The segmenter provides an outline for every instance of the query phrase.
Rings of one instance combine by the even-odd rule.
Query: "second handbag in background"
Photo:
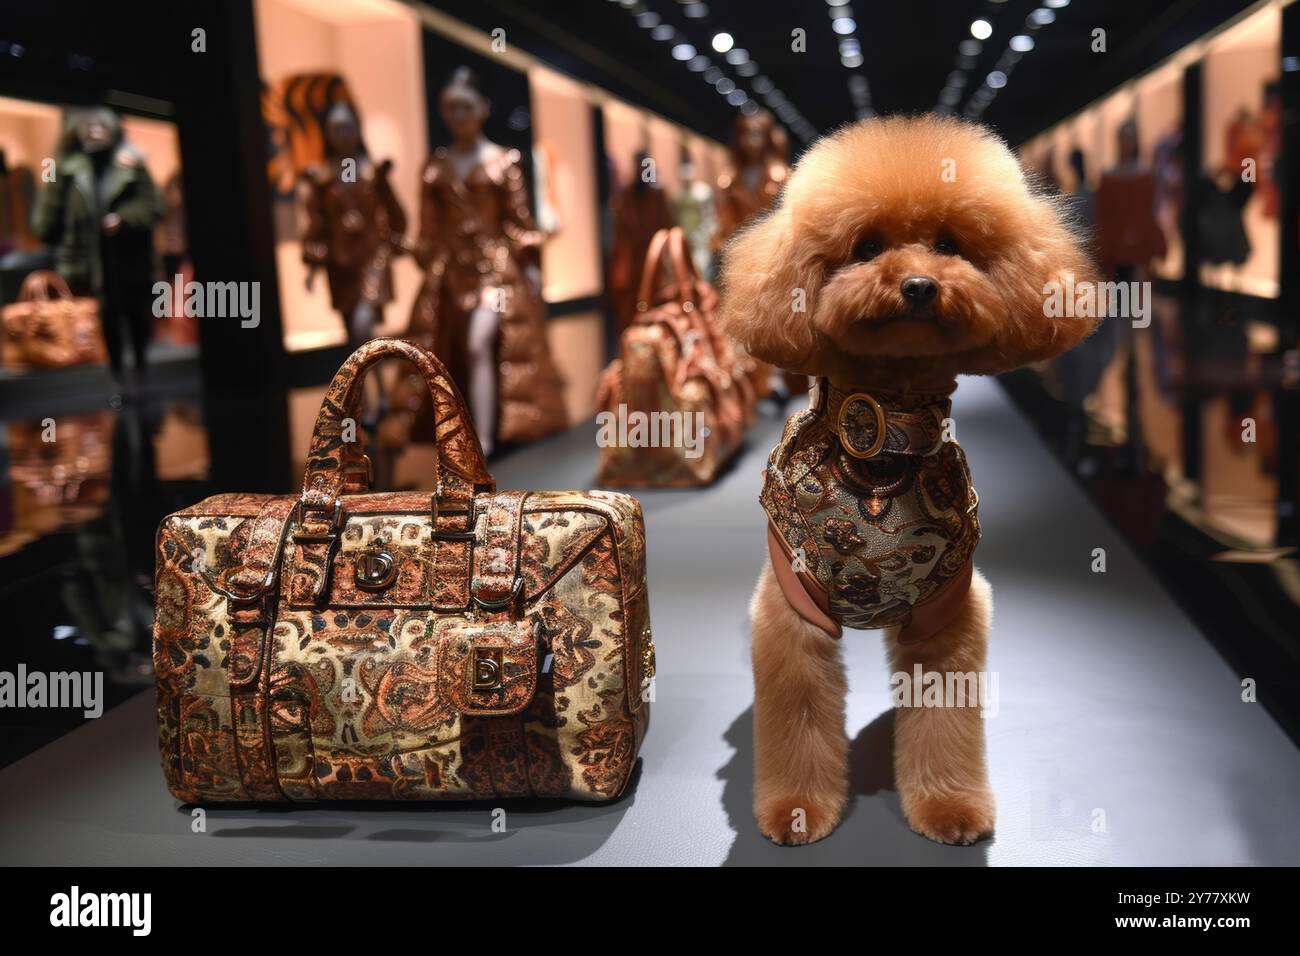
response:
[[[640,282],[636,316],[622,335],[620,355],[602,374],[598,396],[598,442],[601,446],[598,481],[617,487],[667,487],[703,485],[712,482],[739,448],[753,417],[756,399],[750,374],[752,359],[737,352],[731,342],[717,330],[711,318],[718,298],[715,289],[699,277],[688,254],[681,228],[661,229],[651,241]],[[672,276],[667,285],[658,285],[665,262]]]

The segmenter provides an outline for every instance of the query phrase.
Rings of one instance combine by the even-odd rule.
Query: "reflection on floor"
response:
[[[1296,864],[1300,857],[1300,755],[1261,705],[1242,703],[1240,681],[1018,414],[995,382],[971,379],[958,390],[954,418],[979,488],[985,537],[976,559],[996,591],[990,668],[999,675],[998,711],[987,723],[992,783],[999,802],[999,830],[993,840],[968,848],[941,847],[908,831],[892,784],[891,715],[884,652],[875,634],[849,632],[844,643],[850,673],[849,727],[855,761],[851,804],[839,830],[813,847],[779,849],[760,837],[751,818],[752,731],[747,602],[763,553],[763,519],[757,503],[760,469],[781,422],[761,420],[741,461],[711,490],[641,493],[647,519],[652,613],[659,668],[651,725],[638,778],[628,796],[613,805],[506,804],[506,832],[494,832],[491,805],[441,807],[325,806],[284,811],[208,808],[204,833],[193,833],[191,813],[167,795],[158,764],[151,694],[145,691],[102,718],[0,772],[0,844],[12,863],[409,864],[815,865],[820,864]],[[584,488],[594,481],[594,426],[587,425],[493,464],[502,488]],[[1090,571],[1096,547],[1107,553],[1105,574]]]
[[[1018,372],[1004,378],[1013,395],[1083,487],[1236,669],[1258,681],[1260,698],[1294,739],[1300,742],[1300,555],[1286,538],[1278,545],[1279,522],[1290,503],[1280,498],[1279,474],[1295,446],[1280,435],[1277,407],[1285,398],[1286,369],[1278,350],[1275,301],[1231,299],[1205,291],[1194,321],[1183,315],[1177,298],[1156,294],[1150,324],[1142,328],[1111,318],[1084,345],[1041,370]]]
[[[0,423],[0,602],[7,624],[0,664],[10,672],[20,662],[35,671],[104,671],[106,706],[111,706],[151,684],[150,635],[152,624],[153,533],[162,515],[193,500],[208,472],[207,437],[197,403],[187,399],[132,400],[101,410]],[[0,738],[0,763],[7,764],[81,723],[77,712],[53,710],[5,710]]]

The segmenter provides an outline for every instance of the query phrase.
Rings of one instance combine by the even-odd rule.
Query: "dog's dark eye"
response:
[[[958,254],[958,247],[955,241],[948,237],[944,237],[937,240],[934,245],[934,251],[942,255],[951,256]]]
[[[862,241],[855,247],[853,253],[855,258],[863,262],[870,261],[881,254],[884,249],[883,243],[878,239],[871,238]]]

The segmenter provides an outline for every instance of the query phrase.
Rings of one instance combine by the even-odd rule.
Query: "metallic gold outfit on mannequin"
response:
[[[377,165],[366,162],[358,168],[355,182],[344,181],[336,167],[321,165],[310,167],[303,176],[307,225],[303,240],[303,262],[326,269],[332,307],[343,315],[352,344],[359,346],[362,342],[352,342],[351,318],[359,304],[368,303],[379,318],[383,306],[393,300],[391,260],[401,249],[407,219],[396,199],[388,179],[392,163],[387,161]]]
[[[414,254],[425,270],[425,282],[414,307],[406,337],[432,349],[446,364],[462,393],[468,394],[468,334],[472,314],[485,302],[500,316],[497,350],[498,411],[495,432],[497,442],[523,442],[537,439],[567,427],[567,417],[561,393],[562,382],[552,360],[546,338],[545,305],[524,274],[525,266],[536,264],[545,234],[536,227],[531,213],[518,150],[504,150],[494,158],[479,163],[462,179],[457,176],[445,148],[437,149],[422,174],[420,233]],[[393,405],[409,409],[401,380]],[[410,396],[420,402],[425,391],[422,386]],[[493,423],[479,423],[479,431],[490,431]],[[414,421],[432,420],[416,411]],[[418,441],[428,436],[412,435]]]
[[[718,177],[715,208],[717,227],[714,236],[714,252],[720,251],[730,237],[748,221],[771,207],[789,175],[788,142],[784,132],[767,110],[751,116],[738,116],[733,127],[730,164]],[[761,398],[769,393],[772,367],[756,360],[752,377],[756,392]],[[786,375],[787,385],[793,393],[806,387],[806,377]],[[754,182],[746,172],[758,168],[762,173]]]

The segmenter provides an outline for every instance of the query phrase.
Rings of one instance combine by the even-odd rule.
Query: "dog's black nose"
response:
[[[924,306],[934,299],[938,292],[938,283],[928,276],[914,275],[905,279],[901,285],[901,291],[904,297],[915,306]]]

